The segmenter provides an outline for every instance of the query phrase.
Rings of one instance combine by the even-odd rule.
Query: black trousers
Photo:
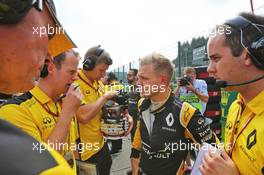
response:
[[[104,144],[103,148],[96,154],[92,156],[92,157],[85,161],[87,162],[96,164],[97,170],[98,171],[99,175],[110,175],[110,171],[112,163],[112,159],[107,144]]]

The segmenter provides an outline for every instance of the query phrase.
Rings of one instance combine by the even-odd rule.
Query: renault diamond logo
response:
[[[256,143],[256,129],[254,130],[248,135],[247,142],[247,148],[250,150]]]
[[[174,121],[173,115],[174,114],[170,113],[169,114],[166,118],[167,125],[171,127],[173,125]]]

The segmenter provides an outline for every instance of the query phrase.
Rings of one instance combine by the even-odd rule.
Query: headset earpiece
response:
[[[264,37],[263,37],[258,40],[252,43],[250,47],[248,47],[248,51],[251,59],[255,66],[261,69],[264,69],[264,58],[260,56],[263,55],[264,51],[263,48],[264,50]]]
[[[86,58],[85,59],[83,62],[83,69],[87,71],[89,71],[93,70],[93,69],[95,66],[96,62],[96,58],[91,56],[90,56]]]
[[[97,60],[97,59],[104,51],[104,49],[100,48],[102,46],[98,45],[97,47],[94,55],[86,57],[85,59],[84,57],[83,65],[83,69],[87,71],[89,71],[93,70],[96,64]]]
[[[41,71],[40,76],[42,78],[44,78],[48,76],[48,63],[45,63]]]
[[[258,26],[245,18],[241,16],[236,17],[236,18],[226,21],[225,24],[230,26],[240,31],[241,33],[241,43],[244,47],[243,40],[243,35],[242,35],[245,29],[251,26],[256,30],[255,32],[257,35],[258,36],[252,39],[251,38],[250,44],[246,45],[247,51],[254,65],[258,68],[264,70],[264,56],[262,56],[264,52],[263,48],[264,50],[264,35],[263,33]]]

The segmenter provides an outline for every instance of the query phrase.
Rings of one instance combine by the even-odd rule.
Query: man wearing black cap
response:
[[[1,62],[0,67],[0,93],[8,93],[23,92],[31,89],[38,78],[45,59],[48,54],[48,50],[53,56],[70,48],[75,47],[74,43],[69,38],[66,34],[54,35],[48,36],[47,32],[41,37],[33,34],[33,28],[46,26],[50,25],[54,27],[58,22],[55,16],[55,8],[53,2],[49,0],[0,0],[0,41],[1,45],[0,50],[0,58]],[[50,150],[44,150],[40,155],[40,151],[33,151],[33,145],[39,145],[40,143],[12,125],[0,119],[0,154],[2,158],[0,161],[1,174],[18,174],[22,175],[35,174],[62,174],[74,174],[66,162],[56,151]],[[60,49],[56,48],[56,43],[61,43]],[[24,44],[20,44],[21,40]]]

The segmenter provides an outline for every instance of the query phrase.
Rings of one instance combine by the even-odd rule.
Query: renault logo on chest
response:
[[[256,138],[256,129],[254,130],[248,135],[247,140],[247,149],[249,149],[249,150],[255,145],[257,141]]]
[[[171,127],[172,126],[174,122],[174,118],[172,113],[169,113],[169,114],[166,118],[167,125]]]

